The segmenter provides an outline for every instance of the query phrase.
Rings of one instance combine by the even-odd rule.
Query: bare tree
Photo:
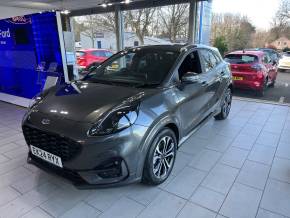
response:
[[[80,41],[80,37],[81,31],[82,33],[85,29],[84,24],[81,22],[80,22],[74,18],[72,18],[73,20],[73,27],[75,39],[76,41]]]
[[[279,8],[274,17],[272,23],[272,27],[270,31],[270,40],[275,40],[280,37],[282,36],[286,36],[290,37],[290,1],[288,0],[281,0],[281,2]]]
[[[164,7],[158,9],[158,15],[161,19],[161,23],[163,27],[163,34],[169,38],[171,42],[176,42],[177,37],[182,36],[183,38],[186,34],[186,29],[188,21],[188,14],[189,16],[188,9],[189,9],[188,4],[175,4],[177,5],[173,5]]]
[[[127,11],[125,14],[125,25],[133,31],[135,32],[142,46],[144,43],[144,36],[149,34],[149,27],[151,22],[152,22],[155,11],[155,9],[153,8],[145,8],[147,9],[143,9],[131,11]]]
[[[105,31],[111,31],[115,32],[116,27],[115,25],[114,18],[114,14],[112,13],[106,13],[108,14],[104,14],[90,15],[86,16],[80,19],[79,20],[78,22],[82,24],[82,34],[90,38],[92,47],[95,47],[95,37],[96,39],[98,33]]]
[[[255,28],[250,22],[248,18],[240,15],[231,14],[227,13],[228,14],[214,14],[212,20],[212,34],[211,39],[213,43],[217,37],[222,37],[224,38],[226,43],[229,50],[230,51],[234,50],[247,48],[252,46],[251,41],[252,36],[255,32]]]

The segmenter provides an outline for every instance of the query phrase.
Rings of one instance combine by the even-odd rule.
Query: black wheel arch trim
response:
[[[165,114],[157,121],[151,124],[146,133],[144,138],[145,140],[140,144],[142,145],[138,150],[140,151],[137,153],[141,154],[139,156],[140,158],[136,167],[136,176],[138,177],[142,177],[143,171],[143,169],[145,162],[148,150],[151,144],[154,139],[154,136],[164,128],[170,128],[169,125],[173,125],[177,127],[178,131],[178,138],[176,138],[177,142],[181,141],[180,140],[180,133],[179,135],[180,124],[178,123],[178,119],[174,116],[169,114]],[[172,128],[172,130],[175,134],[176,135],[175,131]]]

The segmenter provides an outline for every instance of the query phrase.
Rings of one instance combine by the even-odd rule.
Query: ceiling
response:
[[[104,3],[119,3],[123,1],[121,0],[8,0],[10,1],[4,0],[0,0],[0,7],[3,6],[7,6],[33,9],[46,10],[65,10],[63,9],[74,11],[72,10],[77,10],[86,8],[99,7],[97,6],[102,7],[101,5]],[[134,0],[134,2],[137,1],[141,1],[139,0]]]
[[[115,6],[117,6],[122,10],[129,10],[152,7],[162,6],[189,2],[194,0],[7,0],[0,0],[0,7],[3,6],[22,8],[38,10],[67,10],[71,11],[70,16],[78,16],[90,14],[112,12],[115,10]],[[202,0],[195,0],[197,1],[204,1]]]

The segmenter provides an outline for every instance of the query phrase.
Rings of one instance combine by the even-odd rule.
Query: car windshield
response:
[[[176,60],[179,55],[179,52],[174,51],[146,49],[135,49],[131,51],[121,52],[113,56],[106,61],[101,64],[98,68],[92,70],[83,80],[89,80],[93,82],[106,83],[116,83],[128,85],[145,86],[156,86],[160,84],[164,79],[169,72]]]
[[[244,54],[229,54],[225,56],[225,61],[232,64],[251,64],[257,62],[258,62],[258,57],[254,55]]]

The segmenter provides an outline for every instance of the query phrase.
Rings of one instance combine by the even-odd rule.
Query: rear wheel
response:
[[[268,81],[267,79],[264,83],[263,87],[261,88],[262,89],[257,91],[257,96],[262,97],[265,95],[265,91],[267,86]]]
[[[219,114],[215,116],[215,119],[218,120],[223,120],[227,118],[229,114],[231,108],[232,98],[232,92],[230,88],[229,87],[226,91],[221,107],[221,110]]]
[[[165,128],[159,132],[155,137],[148,151],[144,166],[142,182],[146,184],[157,185],[163,183],[168,177],[171,173],[175,161],[177,149],[177,142],[175,134],[170,128]]]
[[[273,81],[272,80],[268,87],[273,88],[275,86],[276,80],[275,78]]]

